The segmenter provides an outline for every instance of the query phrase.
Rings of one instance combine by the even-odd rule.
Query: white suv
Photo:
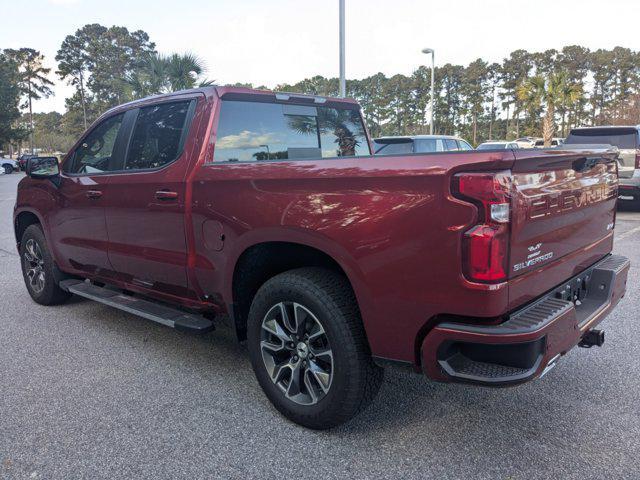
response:
[[[377,155],[385,155],[415,153],[427,153],[474,150],[470,144],[459,137],[442,135],[416,135],[412,136],[392,136],[376,138],[373,140],[374,144],[374,153]]]

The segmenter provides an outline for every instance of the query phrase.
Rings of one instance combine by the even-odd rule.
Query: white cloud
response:
[[[258,148],[263,145],[267,145],[275,143],[277,140],[273,134],[262,134],[255,132],[245,130],[236,135],[227,135],[217,140],[217,148],[230,148],[241,149]]]
[[[54,5],[65,6],[67,6],[75,4],[80,2],[82,0],[46,0],[50,3]]]

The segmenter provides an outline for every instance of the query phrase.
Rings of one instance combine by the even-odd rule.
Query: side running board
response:
[[[125,294],[119,291],[97,286],[87,282],[71,279],[60,282],[60,288],[77,295],[116,308],[181,331],[196,333],[204,333],[214,330],[214,325],[212,321],[200,315],[185,312],[159,303]]]

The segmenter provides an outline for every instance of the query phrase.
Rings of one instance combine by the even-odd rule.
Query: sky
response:
[[[329,77],[338,75],[338,0],[0,0],[0,49],[30,47],[41,51],[46,56],[45,65],[52,68],[51,79],[55,81],[54,96],[34,103],[34,111],[64,111],[64,100],[74,90],[55,76],[55,55],[64,38],[87,23],[125,26],[130,30],[142,29],[148,33],[160,53],[191,52],[200,57],[208,68],[207,77],[219,84],[245,82],[273,87],[280,83],[292,83],[317,74]],[[363,78],[381,71],[389,76],[398,73],[409,74],[419,66],[431,62],[420,50],[426,46],[436,50],[436,65],[451,63],[465,65],[479,57],[492,62],[499,62],[512,51],[519,48],[537,51],[577,44],[594,49],[619,46],[640,50],[640,0],[537,0],[533,1],[507,0],[346,0],[346,78]]]

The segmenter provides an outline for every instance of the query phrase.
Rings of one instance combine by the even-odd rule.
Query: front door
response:
[[[187,245],[185,233],[185,180],[191,155],[198,153],[185,148],[187,133],[196,127],[193,121],[196,101],[193,97],[180,100],[175,99],[137,109],[137,117],[133,125],[126,155],[120,173],[110,178],[109,191],[109,207],[106,212],[106,221],[109,238],[109,261],[123,281],[162,293],[184,297],[189,295],[187,275]]]
[[[56,247],[56,256],[64,270],[86,272],[90,274],[109,275],[112,269],[108,257],[107,248],[108,240],[105,219],[105,202],[108,192],[108,185],[111,172],[121,160],[123,153],[123,136],[121,127],[124,119],[124,112],[103,120],[83,138],[75,150],[67,158],[62,167],[59,186],[56,191],[57,199],[57,207],[51,212],[48,221],[52,238],[51,244]]]

